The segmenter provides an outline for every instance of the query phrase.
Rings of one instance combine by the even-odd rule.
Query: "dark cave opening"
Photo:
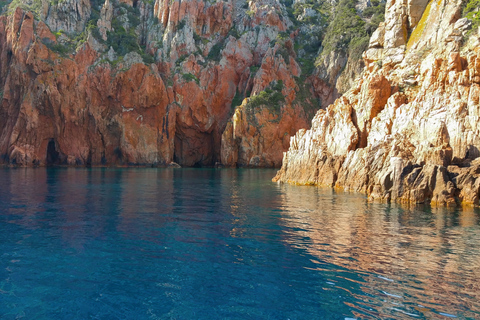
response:
[[[55,139],[51,139],[50,140],[47,147],[47,151],[46,164],[47,166],[58,165],[60,161],[59,153],[56,149]]]
[[[202,168],[202,165],[200,161],[195,163],[192,165],[192,168]]]
[[[215,133],[211,132],[202,132],[189,128],[181,128],[177,126],[174,139],[173,161],[184,167],[202,168],[203,167],[212,167],[219,158],[220,150],[220,139],[215,139]]]

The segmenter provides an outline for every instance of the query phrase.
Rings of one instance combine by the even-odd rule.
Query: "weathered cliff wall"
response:
[[[74,54],[66,58],[47,48],[42,39],[56,42],[55,37],[41,21],[36,21],[31,13],[18,9],[12,16],[0,18],[0,49],[3,96],[0,112],[0,153],[4,161],[16,164],[44,164],[48,162],[59,164],[154,163],[167,160],[171,152],[169,142],[158,134],[173,129],[163,124],[169,119],[168,96],[165,86],[154,65],[148,66],[135,60],[136,55],[132,54],[122,61],[125,71],[116,73],[109,64],[92,65],[99,55],[88,41]]]
[[[321,73],[319,64],[315,67],[314,60],[322,51],[323,34],[335,34],[326,29],[336,16],[335,4],[320,2],[313,3],[264,0],[252,2],[239,1],[189,1],[68,0],[57,2],[31,0],[11,2],[0,19],[0,84],[3,95],[0,107],[0,162],[5,164],[28,165],[62,164],[83,165],[167,164],[173,161],[186,166],[223,164],[230,166],[281,166],[282,154],[288,147],[291,136],[301,128],[308,128],[315,112],[338,95],[337,82],[348,59],[348,52],[342,52],[342,58],[337,60],[334,52],[327,68],[336,72]],[[356,72],[349,72],[347,78],[354,78]]]
[[[289,151],[284,154],[283,165],[274,180],[282,182],[331,186],[368,193],[370,200],[394,201],[408,203],[430,203],[436,205],[479,204],[480,196],[480,151],[480,68],[479,29],[473,29],[470,21],[462,17],[462,1],[451,1],[439,0],[426,3],[414,1],[387,1],[386,22],[380,25],[370,40],[369,48],[363,55],[366,66],[361,77],[350,90],[325,110],[320,110],[314,117],[311,130],[300,130],[291,140]]]

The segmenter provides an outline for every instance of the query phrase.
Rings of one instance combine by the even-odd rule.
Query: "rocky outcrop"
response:
[[[219,2],[212,4],[201,1],[177,1],[157,2],[154,8],[142,2],[120,4],[114,1],[107,1],[99,7],[90,8],[90,2],[67,1],[46,7],[41,16],[45,22],[36,20],[33,14],[18,8],[10,15],[1,17],[0,36],[1,83],[3,98],[0,108],[0,153],[2,162],[19,165],[46,165],[50,164],[89,165],[167,164],[173,162],[186,166],[209,166],[221,161],[220,156],[222,135],[233,112],[231,106],[234,96],[260,92],[273,81],[283,78],[295,82],[287,69],[280,78],[274,73],[283,66],[276,62],[281,53],[265,56],[278,34],[287,30],[292,23],[278,16],[282,7],[276,2],[252,3],[254,14],[251,18],[233,7],[234,2]],[[280,165],[281,152],[277,152],[273,161],[253,165]],[[231,30],[234,16],[240,24],[241,36]],[[308,125],[307,117],[301,112],[294,118],[302,125]],[[144,60],[148,53],[154,54],[156,63],[149,63]],[[256,65],[262,65],[257,76],[251,72]],[[286,58],[294,67],[299,68],[293,58]],[[99,20],[90,20],[95,9]],[[299,127],[294,127],[287,130],[291,136]],[[281,145],[283,151],[289,145]],[[285,110],[289,115],[294,110]],[[284,56],[294,55],[293,51]]]
[[[241,106],[237,108],[233,117],[233,121],[228,123],[226,128],[222,136],[222,141],[221,160],[223,164],[229,164],[235,166],[266,167],[281,167],[282,150],[288,148],[290,138],[299,128],[309,126],[305,120],[304,111],[302,107],[292,108],[286,108],[281,115],[264,108],[260,111],[252,110],[247,98]]]
[[[452,2],[432,1],[426,5],[412,1],[406,2],[388,1],[385,25],[381,24],[370,40],[369,48],[363,55],[366,66],[362,76],[348,92],[324,111],[319,111],[313,120],[311,130],[301,130],[291,139],[289,151],[284,155],[282,168],[273,180],[301,184],[323,185],[367,193],[370,200],[392,201],[406,203],[429,203],[436,205],[479,204],[480,186],[478,175],[480,168],[479,94],[480,90],[478,78],[480,53],[478,46],[480,34],[475,29],[467,39],[468,22],[461,18],[461,1]]]
[[[108,62],[89,68],[98,56],[87,41],[73,58],[63,59],[47,48],[33,31],[41,25],[31,14],[18,9],[12,17],[0,17],[0,54],[2,62],[2,80],[4,87],[2,104],[0,109],[1,119],[0,153],[4,161],[15,164],[99,164],[158,163],[167,161],[171,148],[168,142],[159,138],[159,132],[173,130],[169,127],[161,125],[170,117],[167,110],[168,96],[165,86],[154,65],[149,67],[141,63],[135,63],[123,72],[114,72]],[[51,38],[46,32],[43,37]]]
[[[11,3],[0,25],[0,90],[3,94],[0,109],[0,163],[20,165],[127,165],[131,164],[166,165],[174,161],[183,166],[212,166],[219,162],[227,166],[280,166],[283,152],[288,148],[290,138],[297,130],[308,127],[315,112],[338,96],[337,83],[349,83],[355,76],[357,66],[347,63],[348,56],[329,55],[331,62],[325,75],[315,68],[314,60],[322,51],[322,35],[328,27],[329,16],[335,16],[334,4],[319,2],[313,3],[266,0],[255,1],[231,0],[213,2],[204,0],[167,1],[125,0],[69,0],[54,2],[33,0]],[[369,7],[369,2],[365,2],[359,12]]]
[[[232,166],[271,167],[280,167],[283,150],[288,149],[290,138],[298,129],[308,127],[307,119],[311,119],[314,112],[318,109],[318,105],[312,105],[316,100],[309,91],[312,101],[300,101],[299,97],[305,89],[298,86],[295,80],[301,73],[300,68],[291,56],[286,62],[283,57],[279,55],[280,45],[278,45],[268,51],[263,60],[260,68],[253,77],[252,86],[252,92],[260,94],[244,100],[242,104],[236,108],[232,120],[228,122],[222,137],[221,164]]]
[[[99,32],[103,41],[107,41],[108,38],[106,33],[112,31],[112,21],[114,12],[113,11],[113,6],[110,0],[106,0],[102,7],[101,11],[100,12],[100,19],[98,19],[97,24]]]
[[[91,10],[91,5],[89,0],[65,0],[64,1],[60,1],[51,4],[47,1],[42,2],[43,6],[42,18],[50,28],[52,30],[56,32],[61,30],[67,33],[72,34],[82,32],[88,19],[90,18]]]

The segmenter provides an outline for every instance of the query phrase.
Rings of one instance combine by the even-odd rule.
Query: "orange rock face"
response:
[[[228,123],[226,128],[222,136],[222,142],[221,159],[223,164],[230,166],[263,167],[280,167],[283,152],[289,145],[290,138],[297,130],[308,126],[303,108],[298,106],[294,108],[286,108],[279,114],[271,111],[267,108],[263,108],[259,110],[252,109],[248,104],[248,99],[245,99],[241,106],[237,108],[233,117],[233,121]]]
[[[8,18],[2,17],[0,28],[2,69],[8,68],[9,74],[1,79],[4,86],[3,101],[0,109],[1,121],[0,153],[4,161],[15,164],[32,165],[43,165],[49,163],[77,165],[92,164],[143,164],[166,163],[172,160],[173,149],[169,141],[159,138],[173,130],[171,125],[165,125],[169,120],[167,91],[159,74],[151,67],[138,63],[121,72],[114,72],[108,62],[92,67],[98,53],[89,47],[88,41],[74,56],[63,58],[46,47],[38,38],[56,39],[41,22],[35,22],[30,14],[17,10],[13,16]],[[41,34],[34,34],[34,23],[36,28]]]
[[[388,0],[386,20],[372,36],[369,48],[364,55],[366,65],[362,76],[350,90],[324,111],[320,110],[314,117],[311,130],[301,130],[291,139],[289,151],[284,154],[282,167],[273,181],[301,184],[321,185],[363,192],[373,201],[392,201],[409,204],[428,203],[434,206],[453,206],[462,204],[479,206],[480,182],[479,86],[477,77],[478,69],[480,34],[474,32],[468,37],[463,27],[463,38],[458,36],[467,19],[459,19],[460,3],[431,2],[432,9],[422,17],[426,22],[425,29],[412,33],[409,49],[405,47],[406,33],[397,32],[408,14],[395,15],[391,13],[404,10],[404,4]],[[437,12],[442,12],[446,18],[438,20]],[[413,0],[409,5],[418,8]]]
[[[22,8],[30,7],[33,13],[11,7],[12,13],[0,17],[0,84],[3,94],[0,109],[0,163],[20,165],[167,165],[174,161],[183,166],[213,166],[219,163],[228,166],[281,166],[282,152],[287,150],[291,136],[300,128],[308,128],[315,111],[321,107],[320,100],[328,101],[316,87],[320,80],[312,74],[314,53],[320,42],[319,36],[310,41],[305,35],[306,30],[312,34],[326,26],[310,28],[321,15],[311,12],[307,20],[290,14],[284,4],[269,0],[249,2],[192,0],[115,1],[66,0],[60,3],[42,3],[41,9],[25,3]],[[333,84],[322,83],[325,92]],[[250,98],[244,106],[239,106],[246,97]]]
[[[277,46],[268,51],[263,60],[260,68],[253,79],[252,93],[258,94],[264,90],[273,83],[282,83],[281,95],[285,101],[268,101],[264,104],[259,105],[253,102],[256,98],[245,99],[241,105],[236,109],[231,121],[227,125],[222,137],[221,161],[225,166],[271,167],[280,167],[283,151],[288,147],[290,138],[298,130],[302,128],[308,128],[309,115],[303,105],[308,105],[306,101],[300,101],[296,100],[299,89],[294,79],[299,73],[299,68],[294,59],[285,61],[283,57],[277,54],[279,47]]]
[[[280,166],[283,151],[287,149],[290,136],[299,128],[308,127],[308,117],[299,105],[294,103],[297,87],[294,77],[300,76],[300,68],[292,57],[293,42],[287,40],[291,53],[286,63],[277,53],[278,47],[269,50],[270,43],[279,31],[286,31],[286,25],[275,11],[262,6],[258,8],[255,19],[244,21],[247,31],[263,22],[260,17],[267,17],[267,29],[259,31],[248,31],[241,37],[226,36],[232,26],[231,2],[220,2],[211,5],[201,1],[157,1],[154,10],[166,32],[165,40],[171,48],[170,56],[155,64],[145,64],[137,53],[129,53],[113,64],[116,57],[90,36],[76,51],[69,54],[53,51],[52,46],[60,42],[44,22],[35,20],[32,14],[17,8],[13,15],[0,17],[0,81],[4,89],[0,113],[0,153],[2,162],[19,165],[166,165],[173,161],[186,166],[209,166],[224,160],[224,165]],[[231,131],[229,121],[234,113],[231,104],[235,96],[263,90],[272,83],[281,80],[284,84],[281,114],[272,114],[265,110],[254,111],[255,124],[244,120],[235,133],[245,135],[239,148],[235,140],[228,140],[224,130]],[[223,36],[224,48],[208,61],[198,54],[198,46],[207,56],[215,44],[192,38],[192,34],[178,32],[179,24],[199,35],[203,40]],[[233,155],[234,161],[221,157],[222,146],[230,150],[246,147],[253,149],[245,156]],[[102,25],[111,25],[113,9],[109,6],[110,16],[102,17]],[[251,66],[261,65],[257,74],[252,74]],[[146,49],[156,51],[155,46],[147,44]],[[113,28],[104,27],[105,35]],[[122,1],[129,6],[133,2]]]

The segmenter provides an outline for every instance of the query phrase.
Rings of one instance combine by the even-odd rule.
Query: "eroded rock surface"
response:
[[[479,204],[480,182],[478,174],[480,170],[480,105],[479,68],[480,54],[478,29],[467,33],[467,23],[461,19],[461,1],[446,2],[434,1],[427,3],[388,1],[386,18],[371,38],[369,48],[363,56],[366,65],[362,76],[350,90],[324,111],[319,111],[314,118],[311,130],[301,130],[291,139],[289,151],[284,154],[283,164],[274,181],[302,184],[322,185],[363,192],[367,194],[370,200],[393,201],[405,203],[429,203],[436,205]]]
[[[155,0],[68,0],[55,2],[30,0],[11,2],[0,20],[0,85],[3,95],[0,108],[0,159],[1,164],[32,165],[62,164],[69,165],[118,165],[141,164],[166,165],[174,161],[183,166],[211,166],[220,162],[227,166],[280,166],[283,152],[288,148],[291,135],[301,128],[308,128],[315,112],[335,99],[356,76],[356,63],[349,63],[348,40],[342,52],[324,53],[323,33],[331,34],[333,40],[337,35],[327,26],[341,11],[335,3],[261,0],[257,1]],[[372,4],[365,2],[354,14],[360,27],[374,18],[359,16]],[[331,58],[326,65],[314,62],[316,58],[327,54]],[[348,0],[344,6],[353,6]]]

